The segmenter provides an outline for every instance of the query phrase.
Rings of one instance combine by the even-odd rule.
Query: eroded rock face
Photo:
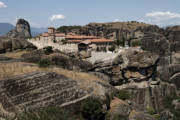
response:
[[[27,49],[32,50],[37,49],[36,46],[35,46],[31,43],[23,39],[19,39],[13,38],[14,39],[5,37],[0,37],[0,53],[3,53],[10,52],[14,50],[23,49]]]
[[[155,118],[154,118],[150,115],[140,112],[136,112],[134,109],[133,112],[132,110],[129,116],[129,120],[155,120]]]
[[[148,80],[150,78],[154,79],[156,71],[156,65],[158,61],[159,56],[146,51],[141,51],[131,48],[133,49],[128,49],[121,52],[120,53],[117,57],[111,60],[105,61],[100,61],[95,63],[94,67],[94,71],[103,73],[107,75],[111,78],[110,83],[113,85],[120,85],[131,81],[135,81],[139,82],[144,80]]]
[[[166,33],[165,34],[167,37],[169,39],[171,52],[176,52],[180,51],[180,26],[172,26],[174,27],[169,27],[166,29]]]
[[[0,103],[1,103],[4,110],[10,112],[15,112],[24,110],[24,108],[29,109],[34,109],[42,107],[52,106],[53,105],[63,107],[67,107],[69,106],[73,108],[74,104],[76,107],[76,111],[78,111],[78,107],[81,102],[82,101],[89,97],[93,96],[97,98],[104,104],[108,106],[111,104],[107,102],[111,99],[107,96],[112,94],[114,88],[107,84],[96,81],[90,83],[84,89],[81,85],[81,81],[75,80],[74,80],[63,75],[58,74],[50,72],[34,72],[36,73],[31,73],[23,75],[17,76],[3,80],[0,81]],[[72,108],[67,108],[70,109]]]
[[[116,88],[121,90],[125,90],[129,92],[131,97],[130,99],[133,109],[140,111],[146,111],[149,109],[147,108],[152,108],[157,112],[159,113],[160,112],[164,109],[164,106],[163,101],[165,97],[170,96],[176,94],[176,86],[173,84],[166,83],[162,82],[157,83],[159,84],[154,84],[152,85],[150,81],[144,81],[139,83],[135,82],[130,83],[121,85],[122,86],[116,86]]]
[[[108,120],[114,120],[117,116],[121,115],[119,116],[128,116],[130,114],[131,110],[131,106],[124,101],[117,98],[115,98],[111,101],[110,108],[108,115],[108,119],[107,117]]]
[[[153,53],[155,53],[161,56],[166,56],[170,55],[170,50],[169,41],[165,38],[163,34],[151,32],[148,32],[148,34],[147,32],[142,40],[142,48],[145,50],[149,51]]]
[[[19,19],[16,24],[16,25],[15,29],[11,30],[8,34],[7,32],[7,37],[12,38],[30,38],[31,36],[31,31],[29,23],[25,20],[23,19]]]

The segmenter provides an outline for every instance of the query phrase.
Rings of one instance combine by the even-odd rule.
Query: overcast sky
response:
[[[160,26],[175,25],[180,24],[180,0],[0,0],[0,22],[7,22],[15,24],[16,20],[19,18],[24,18],[30,22],[31,26],[36,27],[46,27],[51,26],[58,27],[64,25],[84,25],[90,22],[102,22],[125,21],[139,21],[148,23],[152,24],[156,24]]]

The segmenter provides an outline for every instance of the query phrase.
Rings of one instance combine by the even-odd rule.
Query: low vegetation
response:
[[[128,120],[128,116],[125,116],[120,115],[116,116],[113,120]]]
[[[174,105],[172,104],[173,100],[178,100],[179,102],[180,98],[180,97],[179,97],[176,95],[173,95],[165,97],[163,101],[165,108],[170,110],[173,115],[174,115],[173,120],[179,120],[180,116],[180,109],[175,109]]]
[[[81,29],[83,27],[81,26],[62,26],[58,28],[57,31],[64,33],[72,32],[73,30],[77,29]]]
[[[48,55],[52,53],[53,53],[53,49],[52,46],[49,46],[44,48],[45,50],[45,54]]]
[[[132,41],[131,44],[132,47],[141,46],[142,44],[141,40],[136,40],[138,41]]]
[[[89,98],[83,102],[81,106],[81,113],[83,118],[87,120],[104,120],[105,116],[105,112],[104,114],[102,110],[102,104],[99,102],[100,101],[94,98]]]
[[[40,60],[38,64],[40,68],[41,67],[49,67],[50,65],[50,61],[47,59],[43,59],[41,60]]]
[[[109,49],[109,51],[113,52],[115,49],[116,48],[115,45],[112,45]]]
[[[130,99],[130,97],[131,97],[129,92],[124,90],[120,90],[117,95],[118,98],[123,100]]]
[[[155,110],[151,107],[147,108],[147,110],[148,114],[152,115],[156,114]]]

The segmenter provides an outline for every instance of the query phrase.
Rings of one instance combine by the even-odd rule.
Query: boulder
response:
[[[152,116],[141,112],[138,112],[134,110],[132,110],[129,116],[129,120],[154,120],[156,119]]]
[[[131,106],[122,100],[118,99],[119,98],[115,98],[111,101],[110,105],[110,109],[108,114],[109,120],[113,120],[118,116],[128,116],[131,111]]]
[[[165,66],[161,67],[158,67],[157,74],[160,79],[161,80],[167,82],[172,82],[170,80],[172,76],[178,73],[180,73],[180,64],[173,64]]]
[[[172,104],[176,110],[180,110],[180,102],[178,98],[177,100],[173,100]]]
[[[168,27],[165,32],[165,34],[167,37],[170,43],[170,48],[171,52],[176,52],[180,51],[180,26],[174,26],[172,27]]]
[[[160,114],[160,120],[173,120],[173,116],[175,116],[168,110],[163,110]]]
[[[14,50],[22,49],[26,49],[31,50],[37,49],[38,48],[31,43],[23,39],[17,39],[13,38],[13,39],[5,37],[0,37],[0,53],[10,52]]]
[[[124,90],[124,89],[128,91],[131,97],[130,98],[131,104],[133,108],[134,109],[140,111],[147,111],[148,108],[153,108],[156,113],[157,111],[157,113],[163,110],[164,109],[164,105],[163,102],[164,98],[171,95],[176,94],[176,87],[175,85],[161,82],[157,85],[151,85],[151,83],[146,81],[142,81],[144,82],[136,83],[137,82],[133,83],[125,84],[120,86],[116,86],[117,89]]]
[[[164,56],[168,56],[170,55],[170,51],[169,42],[164,35],[160,33],[156,33],[152,31],[151,32],[147,32],[142,40],[142,46],[143,50],[146,50],[159,55],[162,57]]]
[[[31,31],[29,23],[25,20],[23,19],[18,19],[16,25],[15,29],[14,29],[7,33],[7,37],[10,38],[30,38],[31,36]]]
[[[172,56],[172,64],[180,64],[180,52],[175,52],[177,53],[173,53]]]

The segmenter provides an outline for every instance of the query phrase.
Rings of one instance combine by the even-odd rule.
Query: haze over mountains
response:
[[[7,33],[15,27],[15,26],[9,23],[0,23],[0,36],[6,34]],[[47,32],[47,28],[41,28],[31,27],[31,32],[32,36],[36,36],[37,35],[44,32]]]

